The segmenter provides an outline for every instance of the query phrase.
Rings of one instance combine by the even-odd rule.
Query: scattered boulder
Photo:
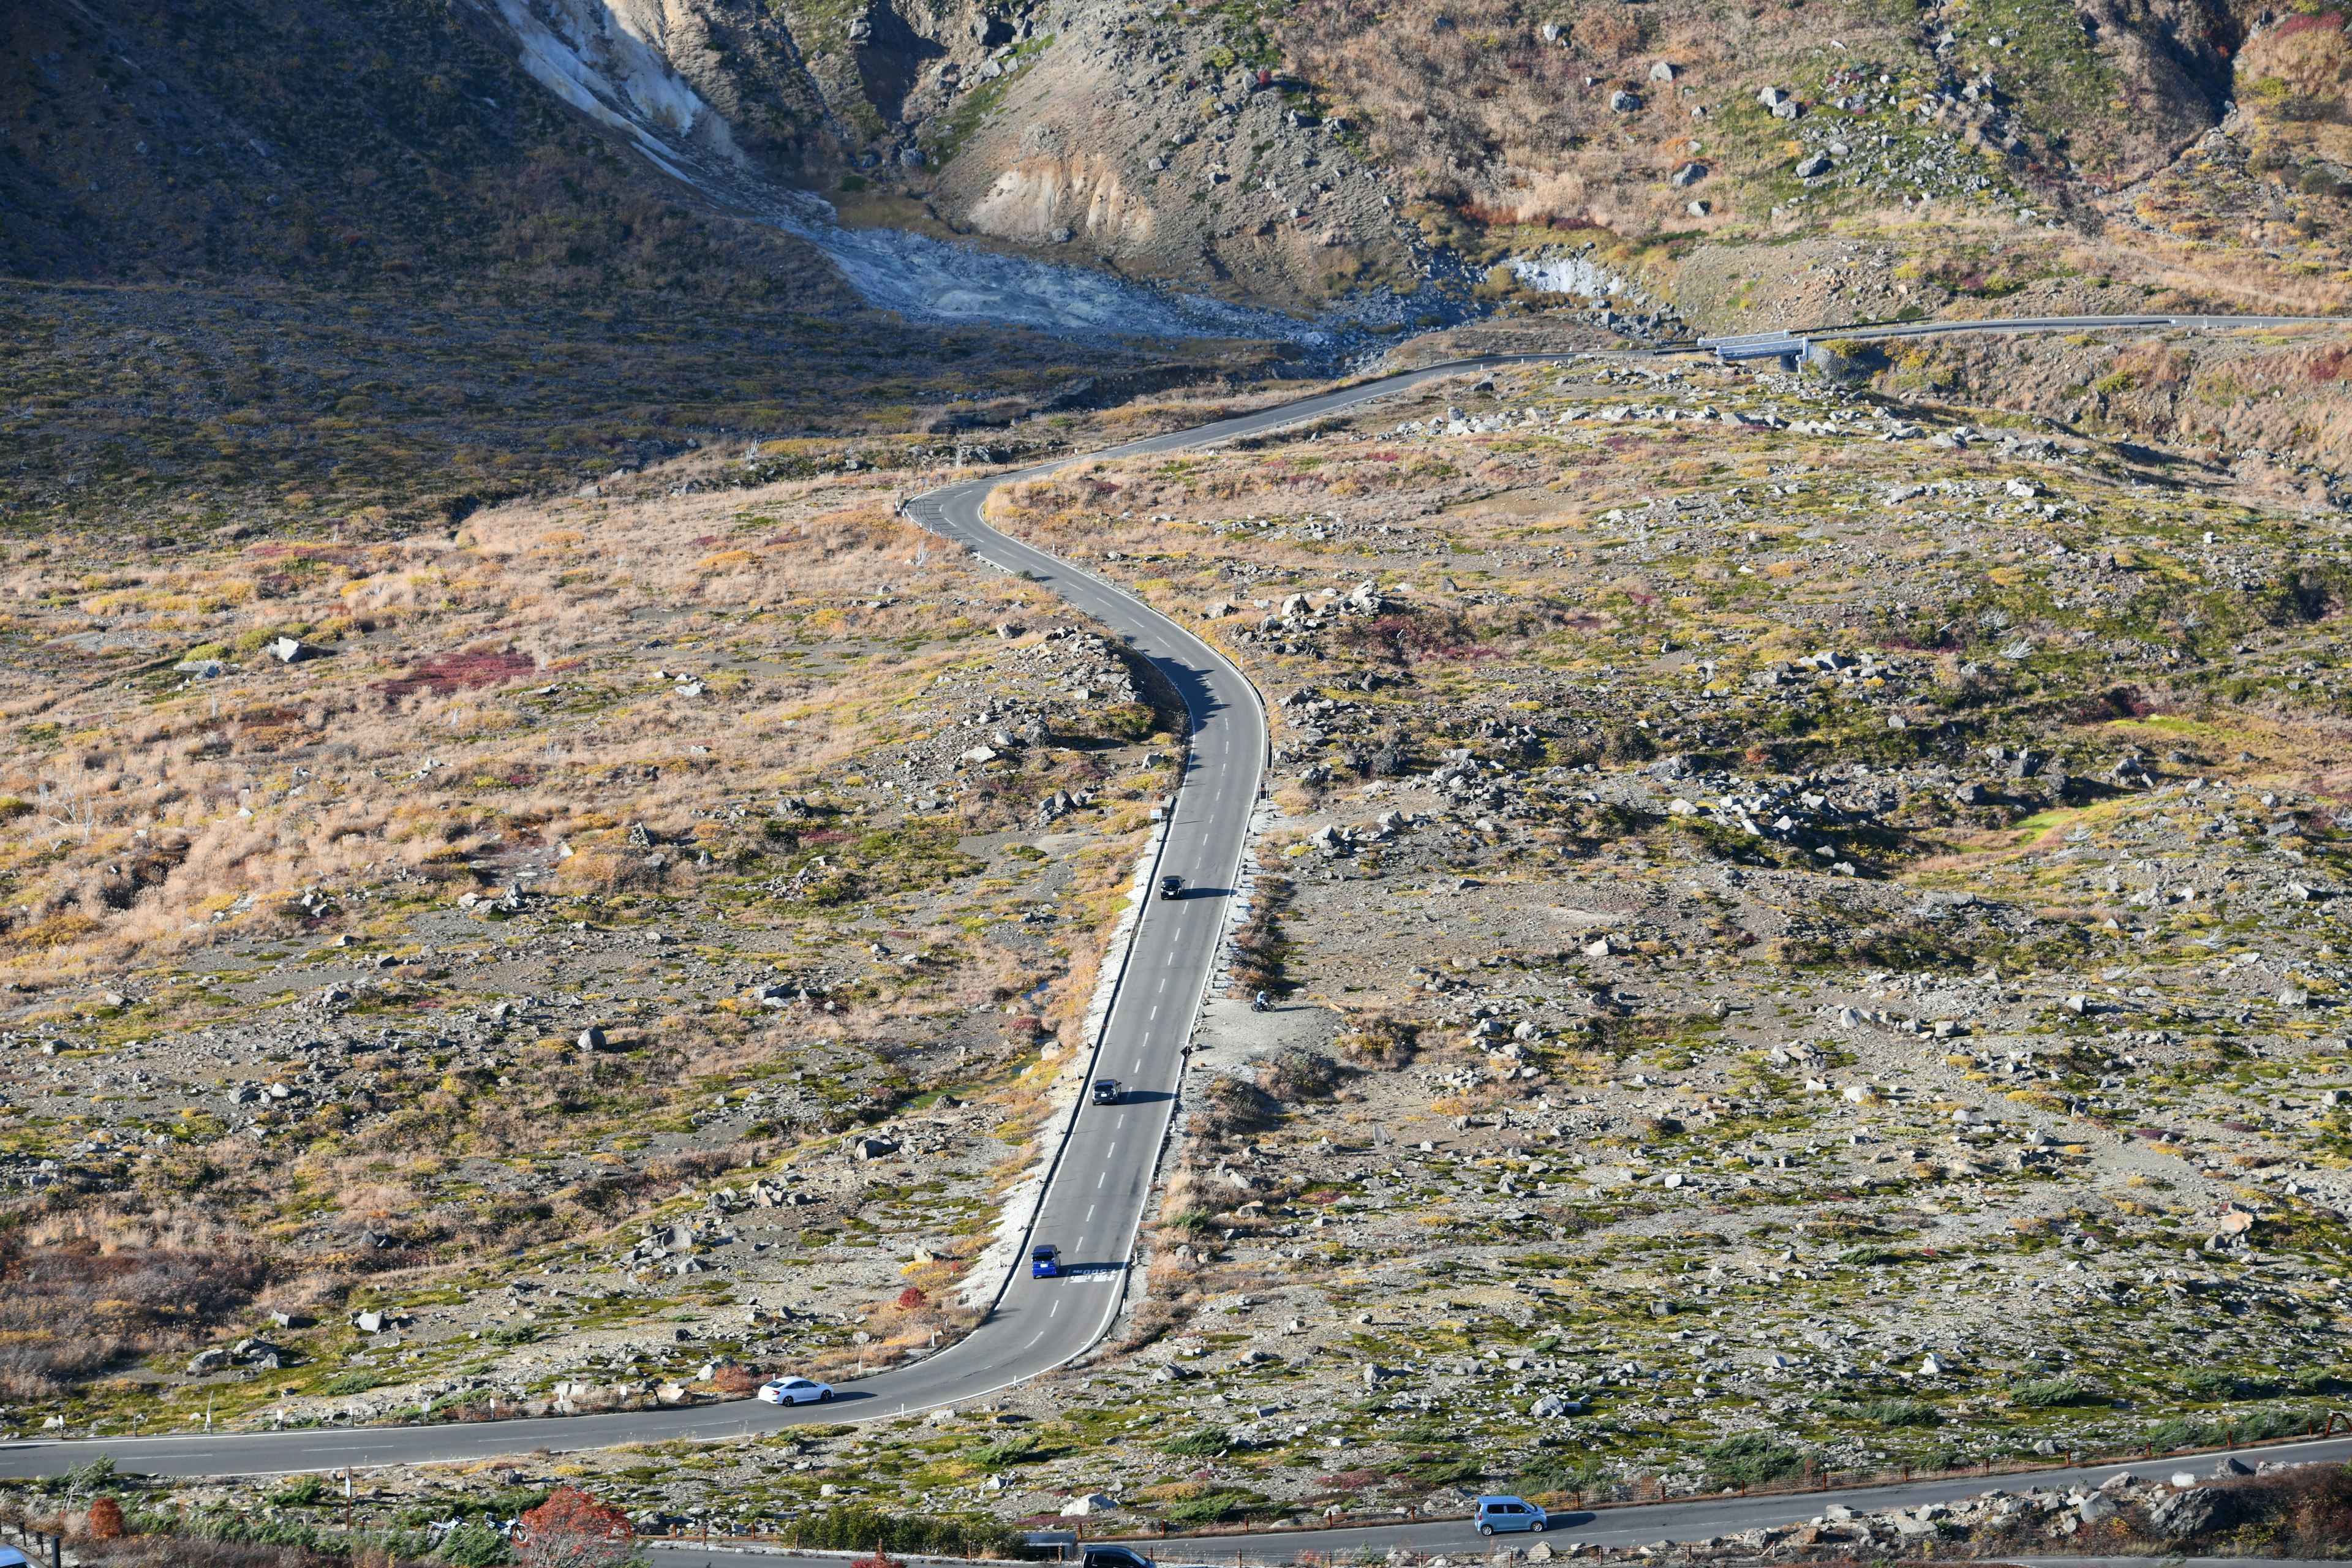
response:
[[[2175,1538],[2203,1534],[2228,1524],[2230,1518],[2227,1494],[2214,1488],[2192,1488],[2160,1497],[2148,1506],[2147,1517],[2150,1529],[2165,1537]]]

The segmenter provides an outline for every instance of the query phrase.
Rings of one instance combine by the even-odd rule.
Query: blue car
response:
[[[1489,1536],[1496,1533],[1521,1531],[1541,1532],[1547,1529],[1548,1517],[1541,1509],[1516,1496],[1493,1495],[1478,1497],[1475,1506],[1475,1519],[1479,1534]]]
[[[1059,1277],[1061,1271],[1059,1252],[1055,1246],[1045,1244],[1032,1248],[1032,1278],[1044,1279]]]

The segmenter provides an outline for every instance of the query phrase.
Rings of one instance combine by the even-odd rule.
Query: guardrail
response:
[[[1699,348],[1714,350],[1719,363],[1776,358],[1784,371],[1794,373],[1811,350],[1810,341],[1784,330],[1771,332],[1697,339]]]

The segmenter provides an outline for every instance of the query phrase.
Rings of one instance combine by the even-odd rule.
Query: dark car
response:
[[[1118,1104],[1123,1097],[1122,1088],[1118,1080],[1110,1079],[1095,1079],[1091,1088],[1091,1097],[1094,1103],[1100,1105]]]
[[[1182,894],[1183,883],[1181,877],[1171,874],[1164,876],[1160,879],[1159,886],[1160,897],[1164,900],[1179,899]]]
[[[1060,1276],[1060,1257],[1057,1247],[1050,1244],[1034,1246],[1032,1254],[1032,1278],[1055,1278]]]
[[[1115,1546],[1088,1546],[1084,1551],[1083,1568],[1157,1568],[1153,1560],[1127,1548]]]

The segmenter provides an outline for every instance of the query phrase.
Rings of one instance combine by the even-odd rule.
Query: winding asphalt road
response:
[[[985,525],[981,509],[994,487],[1047,476],[1075,462],[1186,449],[1312,420],[1443,376],[1567,356],[1520,353],[1454,361],[1365,382],[1255,414],[1031,468],[955,483],[908,502],[912,518],[1004,572],[1024,574],[1112,629],[1167,676],[1191,712],[1192,733],[1184,771],[1151,874],[1181,876],[1187,895],[1144,904],[1088,1077],[1117,1077],[1129,1091],[1119,1104],[1076,1106],[1032,1224],[1031,1238],[1057,1244],[1070,1267],[1060,1279],[1032,1279],[1023,1255],[987,1320],[953,1347],[909,1366],[848,1384],[833,1405],[786,1409],[745,1401],[713,1406],[488,1423],[17,1441],[0,1444],[0,1478],[47,1475],[107,1456],[127,1471],[174,1476],[289,1473],[489,1458],[673,1439],[709,1439],[778,1430],[802,1422],[881,1419],[980,1399],[1067,1363],[1095,1344],[1114,1317],[1182,1073],[1188,1039],[1235,905],[1235,880],[1266,761],[1266,719],[1255,690],[1230,662],[1198,637],[1113,584]],[[1759,1499],[1661,1505],[1672,1518],[1721,1517],[1713,1532],[1790,1519],[1791,1504]],[[1336,1531],[1332,1540],[1470,1545],[1460,1526],[1432,1522]],[[1661,1531],[1633,1510],[1601,1515],[1636,1531]],[[1937,1482],[1886,1493],[1921,1500],[1954,1493]],[[2196,318],[2209,326],[2275,324],[2280,319]],[[2185,320],[2124,318],[2105,325],[2177,325]],[[1939,323],[1956,332],[2000,330],[1995,322]],[[1906,323],[1894,331],[1921,336],[1934,324]],[[2040,320],[2011,330],[2048,329]]]
[[[1189,709],[1192,729],[1183,773],[1150,876],[1181,876],[1185,896],[1147,900],[1126,955],[1088,1078],[1117,1078],[1128,1091],[1118,1104],[1076,1106],[1031,1224],[1031,1239],[1057,1245],[1066,1261],[1062,1278],[1034,1279],[1026,1265],[1027,1244],[988,1319],[954,1346],[909,1366],[845,1384],[833,1404],[786,1408],[751,1402],[605,1415],[462,1424],[362,1426],[0,1443],[0,1478],[47,1475],[108,1455],[124,1470],[172,1476],[293,1473],[762,1433],[801,1423],[878,1419],[977,1400],[1067,1363],[1098,1341],[1115,1315],[1182,1073],[1189,1038],[1236,901],[1235,881],[1266,762],[1266,718],[1255,690],[1237,668],[1202,639],[1118,587],[984,524],[981,509],[996,486],[1045,477],[1074,462],[1195,447],[1301,422],[1444,375],[1551,356],[1500,356],[1425,368],[1218,423],[1027,468],[955,483],[908,502],[910,517],[1000,570],[1024,574],[1116,632],[1166,676]]]

